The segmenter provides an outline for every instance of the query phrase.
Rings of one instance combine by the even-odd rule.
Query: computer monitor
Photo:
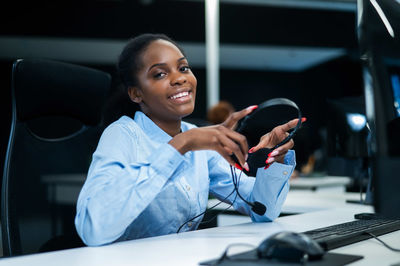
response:
[[[400,218],[400,148],[399,141],[400,135],[399,100],[400,56],[400,3],[396,0],[357,0],[357,27],[359,44],[363,65],[363,74],[366,110],[367,121],[371,129],[370,158],[374,196],[374,207],[376,212],[386,217]]]
[[[347,97],[332,99],[327,99],[327,120],[327,154],[331,157],[339,157],[349,159],[357,159],[365,157],[368,157],[367,142],[369,135],[369,131],[366,119],[365,112],[364,96],[351,97]]]
[[[369,193],[368,189],[370,184],[370,171],[368,154],[368,142],[370,135],[369,125],[367,123],[365,113],[365,104],[364,95],[353,97],[344,97],[332,99],[328,97],[327,102],[327,130],[326,147],[327,161],[326,170],[328,175],[349,176],[352,182],[346,186],[346,191],[351,192],[364,192]],[[360,200],[360,203],[368,204],[372,204],[370,197],[364,197],[366,200]]]

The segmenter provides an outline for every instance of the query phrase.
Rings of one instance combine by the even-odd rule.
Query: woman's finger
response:
[[[270,148],[274,147],[289,135],[288,131],[296,127],[299,119],[296,118],[284,124],[275,127],[272,131],[261,137],[260,142],[249,150],[249,153],[255,152],[260,149],[265,147]],[[306,118],[302,118],[302,122],[306,122]]]
[[[278,126],[273,129],[276,129],[281,130],[285,132],[286,132],[296,127],[298,123],[299,119],[297,118],[295,119],[293,119],[286,123]],[[305,122],[306,120],[307,119],[303,117],[302,120],[302,122]]]
[[[275,135],[273,131],[272,132],[268,132],[268,133],[261,137],[260,141],[256,146],[252,147],[249,151],[249,153],[252,153],[257,151],[262,148],[272,148],[276,145],[272,144],[279,141],[276,140],[276,133]]]
[[[244,136],[233,131],[226,129],[225,133],[220,135],[220,143],[228,150],[233,151],[230,153],[235,155],[240,165],[245,168],[247,150],[248,148],[247,143]]]
[[[241,151],[245,156],[248,152],[248,145],[247,140],[245,136],[237,132],[233,131],[228,131],[227,134],[227,136],[231,139],[238,145],[239,145]]]
[[[227,151],[230,150],[221,145],[219,145],[215,147],[215,151],[219,153],[230,165],[235,166],[236,162],[232,159],[231,154],[233,154],[234,153]]]
[[[237,124],[238,121],[243,118],[254,110],[258,108],[258,105],[252,105],[240,111],[232,113],[222,124],[224,126],[228,128],[233,130],[236,128]]]
[[[283,145],[279,147],[272,152],[270,153],[271,157],[274,157],[275,160],[273,161],[279,162],[283,162],[284,158],[289,150],[293,148],[294,146],[294,142],[295,141],[291,140],[289,141]]]

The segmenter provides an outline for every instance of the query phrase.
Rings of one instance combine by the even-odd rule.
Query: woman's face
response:
[[[132,100],[140,104],[142,111],[151,119],[156,123],[161,122],[177,121],[192,113],[194,109],[197,81],[190,68],[187,60],[177,47],[168,41],[162,40],[152,41],[142,54],[142,67],[138,73],[138,77],[139,87],[129,89],[129,94]]]

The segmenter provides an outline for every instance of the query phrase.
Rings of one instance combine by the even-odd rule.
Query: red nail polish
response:
[[[235,167],[240,170],[243,170],[241,166],[237,163],[235,163]]]
[[[265,162],[267,166],[269,164],[268,159],[269,159],[272,152],[270,153],[269,153]]]
[[[275,160],[275,158],[273,157],[268,157],[266,161],[265,162],[266,164],[270,164],[274,162]]]
[[[268,169],[269,168],[271,164],[267,164],[264,168],[264,170]]]
[[[304,118],[301,118],[301,122],[305,122],[307,120],[306,117],[302,117]]]
[[[255,147],[253,147],[247,152],[249,153],[253,153]]]
[[[258,108],[258,105],[254,105],[247,107],[247,109],[252,111]]]

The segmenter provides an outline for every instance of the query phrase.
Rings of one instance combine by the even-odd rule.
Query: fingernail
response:
[[[248,152],[249,153],[253,153],[253,152],[255,148],[256,147],[252,147]]]
[[[272,152],[268,154],[268,157],[273,157],[279,154],[279,151],[277,150],[276,150],[272,151]]]
[[[247,161],[244,165],[244,168],[248,171],[249,171],[249,167]]]
[[[268,169],[270,165],[271,164],[267,164],[264,168],[264,170]]]
[[[236,162],[234,166],[238,169],[241,170],[243,170],[243,168],[237,163]]]
[[[267,164],[269,164],[273,162],[274,162],[275,158],[274,160],[274,157],[268,157],[268,159],[266,161]]]
[[[251,111],[258,108],[258,105],[254,105],[250,106],[245,109],[250,110],[251,110]]]
[[[302,117],[301,120],[301,122],[304,122],[308,119],[306,117]]]

